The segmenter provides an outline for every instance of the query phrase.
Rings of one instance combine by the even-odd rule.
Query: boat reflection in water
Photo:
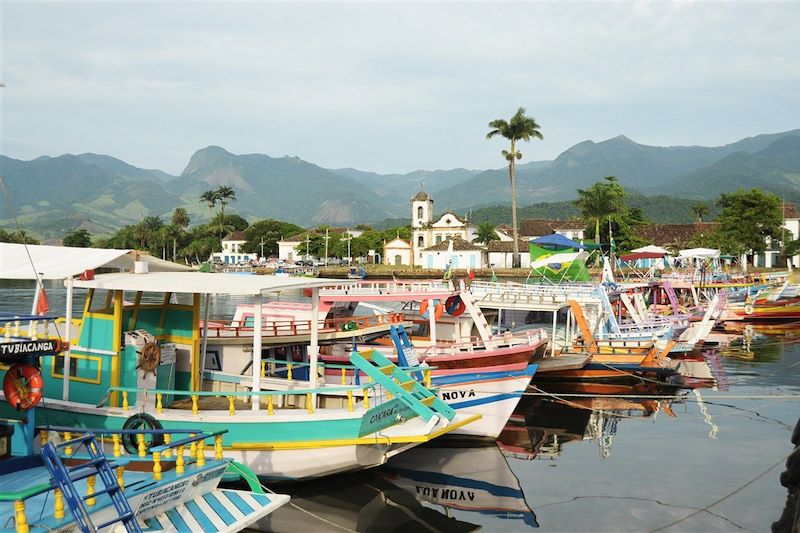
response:
[[[676,417],[671,407],[672,403],[682,403],[688,387],[691,391],[711,429],[709,436],[714,438],[717,429],[702,402],[700,388],[727,388],[727,380],[713,354],[707,353],[681,361],[679,379],[674,386],[644,381],[635,384],[625,383],[558,382],[534,385],[532,392],[524,397],[496,442],[505,455],[519,459],[554,459],[560,455],[563,445],[570,442],[587,440],[596,443],[601,458],[609,458],[620,419],[648,419],[658,416]]]
[[[351,475],[343,475],[281,488],[292,495],[291,503],[253,526],[251,531],[298,532],[308,533],[338,531],[378,532],[405,531],[435,531],[470,532],[479,529],[480,525],[458,520],[447,513],[423,506],[413,494],[389,481],[379,474],[378,470],[370,470]]]
[[[518,479],[510,468],[504,455],[496,444],[468,447],[457,447],[432,444],[419,447],[392,458],[378,473],[410,492],[418,500],[441,508],[449,514],[453,510],[472,512],[508,520],[519,520],[531,527],[538,527],[536,515],[527,503]],[[480,522],[486,521],[476,518]]]

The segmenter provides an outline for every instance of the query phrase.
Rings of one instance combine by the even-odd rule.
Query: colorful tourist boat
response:
[[[4,453],[0,460],[0,522],[7,527],[13,522],[16,531],[94,531],[115,525],[129,531],[153,530],[194,531],[198,530],[239,531],[288,502],[288,495],[266,494],[251,471],[222,457],[223,430],[210,433],[194,425],[179,429],[89,429],[39,424],[38,419],[48,419],[40,406],[42,378],[37,367],[39,360],[55,357],[61,347],[58,341],[9,337],[0,342],[0,360],[7,371],[3,372],[4,395],[18,408],[8,418],[0,419],[0,432]],[[217,486],[226,473],[249,482],[251,491],[221,489]],[[208,458],[204,452],[206,444],[215,452]],[[39,317],[18,316],[14,319],[43,319]],[[161,439],[164,444],[154,445],[154,439]]]
[[[400,392],[380,406],[356,399],[353,394],[337,398],[320,394],[317,372],[310,372],[303,384],[290,390],[267,390],[262,386],[264,337],[258,308],[266,292],[312,289],[312,308],[318,309],[318,288],[330,284],[331,280],[175,272],[117,273],[93,276],[88,271],[103,265],[124,263],[128,250],[81,250],[81,255],[59,260],[51,255],[61,251],[28,246],[28,252],[4,243],[2,253],[20,257],[14,272],[0,272],[0,277],[34,278],[19,266],[25,253],[30,253],[42,278],[66,279],[68,302],[66,316],[72,316],[73,289],[88,291],[81,319],[66,320],[36,334],[40,338],[59,337],[71,340],[63,357],[45,358],[42,367],[45,417],[68,426],[117,429],[133,425],[176,430],[193,422],[213,431],[224,429],[223,455],[246,465],[262,478],[295,480],[376,466],[385,462],[389,457],[465,425],[479,417],[458,415],[424,389]],[[210,341],[200,327],[202,298],[216,293],[255,299],[254,325],[249,335],[226,333]],[[310,368],[317,369],[319,328],[312,325],[307,352]],[[3,322],[0,334],[11,336],[28,327],[15,321]],[[375,382],[342,390],[374,389]],[[153,262],[154,269],[171,270],[172,265]],[[84,279],[73,279],[81,271]],[[314,461],[307,459],[312,449]]]

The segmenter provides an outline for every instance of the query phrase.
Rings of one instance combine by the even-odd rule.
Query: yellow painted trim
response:
[[[94,379],[75,376],[70,375],[70,381],[74,381],[101,385],[102,377],[103,358],[97,356],[83,355],[72,352],[69,357],[72,359],[80,359],[94,361],[97,363],[97,377]],[[51,369],[51,377],[64,380],[64,374],[60,374],[56,372],[56,360],[59,358],[55,356],[52,360]]]
[[[200,358],[204,355],[199,353],[201,348],[199,323],[200,321],[200,295],[196,293],[193,296],[193,311],[192,348],[190,356],[190,390],[193,391],[199,390],[200,376]]]
[[[112,350],[116,354],[111,356],[111,387],[119,387],[121,380],[120,359],[121,361],[122,323],[123,301],[123,291],[114,291],[115,298],[114,301],[114,316],[113,339]],[[109,404],[110,407],[119,407],[119,394],[115,391],[110,395]]]
[[[158,331],[164,331],[164,325],[166,318],[167,309],[167,305],[171,296],[172,292],[168,292],[164,294],[164,298],[162,302],[160,318],[159,317]]]
[[[82,319],[85,317],[90,316],[90,308],[94,295],[94,289],[89,289],[89,291],[85,302]]]
[[[339,439],[308,441],[277,442],[273,443],[256,442],[250,443],[237,442],[226,448],[236,450],[254,450],[261,451],[295,449],[305,449],[357,445],[369,445],[382,444],[387,445],[405,443],[424,443],[482,418],[479,413],[466,418],[461,421],[447,426],[427,435],[388,437],[384,436],[347,439]]]
[[[136,325],[138,318],[139,307],[143,293],[139,290],[136,294],[133,306],[133,310],[130,317],[127,330],[132,331],[136,329]]]

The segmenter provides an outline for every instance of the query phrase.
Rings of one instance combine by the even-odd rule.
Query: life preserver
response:
[[[752,304],[749,304],[749,303],[744,306],[744,310],[745,314],[749,315],[753,313],[753,308]]]
[[[123,429],[128,430],[164,429],[158,420],[146,413],[138,413],[128,418],[123,425]],[[123,433],[121,440],[126,451],[131,454],[138,454],[138,440],[135,434],[127,433]],[[145,434],[145,446],[147,451],[153,447],[164,445],[164,439],[162,434]]]
[[[312,289],[310,288],[304,288],[303,291],[303,295],[306,297],[312,297]]]
[[[347,322],[342,325],[342,331],[353,331],[358,330],[358,326],[356,322],[351,320]]]
[[[455,317],[462,315],[466,311],[466,306],[462,299],[457,294],[448,298],[445,302],[445,308],[448,314]]]
[[[434,315],[435,319],[439,319],[443,315],[444,307],[438,299],[434,300],[435,305],[434,310]],[[419,310],[422,318],[428,319],[429,317],[428,309],[429,305],[429,300],[423,300]]]
[[[43,379],[38,369],[34,366],[22,364],[15,364],[8,369],[4,378],[3,383],[4,393],[7,401],[14,409],[21,410],[27,410],[38,405],[42,398],[43,390]]]
[[[137,365],[137,368],[141,368],[145,375],[151,372],[155,375],[160,362],[160,349],[157,343],[151,342],[145,345],[139,353],[140,355]]]

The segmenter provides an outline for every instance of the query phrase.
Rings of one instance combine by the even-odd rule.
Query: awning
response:
[[[666,255],[669,254],[669,251],[661,247],[654,245],[650,245],[642,247],[631,250],[632,253],[646,252],[659,253],[662,255]]]
[[[720,250],[715,249],[699,248],[692,249],[685,249],[679,251],[679,257],[684,258],[718,258],[720,255]]]
[[[585,248],[583,247],[585,246],[557,233],[552,234],[532,239],[530,242],[537,245],[544,245],[564,247],[572,248],[577,250]]]
[[[618,257],[620,260],[628,262],[633,261],[640,259],[653,259],[660,258],[664,257],[665,253],[649,252],[640,252],[634,253],[624,254]]]
[[[79,275],[85,271],[102,267],[133,270],[135,260],[147,263],[150,272],[160,272],[193,271],[192,267],[162,260],[144,253],[131,250],[113,249],[105,249],[0,243],[0,279],[36,279],[36,272],[43,279],[63,279]]]
[[[244,296],[294,289],[348,285],[356,282],[338,279],[312,278],[297,276],[278,276],[262,275],[244,276],[232,274],[189,272],[153,272],[145,274],[119,273],[97,275],[93,280],[76,280],[73,285],[77,288],[88,288],[165,293],[167,292],[197,294],[222,294]]]

